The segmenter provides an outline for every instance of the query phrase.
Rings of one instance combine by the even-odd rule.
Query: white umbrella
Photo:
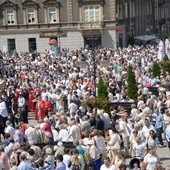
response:
[[[165,42],[165,52],[169,59],[170,59],[170,43],[169,39],[166,39]]]
[[[164,56],[164,44],[162,40],[159,42],[158,49],[159,49],[158,52],[158,57],[159,61],[162,61]]]

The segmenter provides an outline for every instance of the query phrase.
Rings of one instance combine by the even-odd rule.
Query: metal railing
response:
[[[100,29],[102,26],[102,22],[80,22],[78,25],[78,29]]]
[[[52,23],[47,23],[31,24],[25,24],[9,25],[0,25],[0,31],[7,30],[26,30],[43,29],[55,29],[61,27],[59,28],[68,29],[66,28],[71,29],[99,29],[108,25],[112,23],[112,24],[116,24],[117,21],[107,21],[91,22],[82,22],[76,21],[78,22],[68,22]]]

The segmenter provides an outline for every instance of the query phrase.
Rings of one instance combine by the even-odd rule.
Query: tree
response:
[[[136,81],[134,72],[133,71],[133,70],[132,66],[130,66],[128,67],[127,76],[127,81],[128,85],[127,89],[128,97],[131,99],[137,99],[138,94],[137,93],[138,90]]]
[[[98,90],[98,98],[103,99],[109,98],[108,97],[108,93],[107,86],[104,80],[102,79],[104,78],[100,78],[97,86]]]
[[[159,65],[156,61],[153,65],[152,69],[152,73],[154,77],[160,77],[161,70]]]
[[[162,59],[165,61],[169,61],[169,59],[167,55],[165,54],[164,58]]]
[[[97,86],[98,92],[98,96],[93,98],[94,97],[90,98],[89,98],[85,101],[84,101],[83,105],[86,106],[87,106],[93,109],[93,108],[100,109],[104,110],[105,112],[110,114],[110,104],[108,100],[108,93],[107,86],[103,78],[100,78],[98,83]]]

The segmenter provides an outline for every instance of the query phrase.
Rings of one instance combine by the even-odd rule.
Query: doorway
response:
[[[84,46],[90,48],[88,49],[93,49],[97,48],[101,46],[101,36],[97,36],[93,35],[95,36],[85,36],[84,39]]]

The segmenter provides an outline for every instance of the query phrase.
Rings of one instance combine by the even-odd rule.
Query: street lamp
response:
[[[93,29],[92,32],[92,50],[93,64],[93,74],[94,88],[94,96],[96,99],[96,62],[95,57],[96,51],[94,45],[94,38]]]
[[[58,27],[57,31],[58,43],[58,51],[60,51],[60,44],[61,46],[60,42],[60,38],[62,35],[61,36],[62,32],[60,29],[60,27]]]

